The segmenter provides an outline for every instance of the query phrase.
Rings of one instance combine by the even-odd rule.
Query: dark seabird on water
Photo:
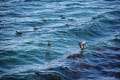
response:
[[[21,35],[22,33],[23,32],[17,31],[16,30],[16,35]]]
[[[51,43],[52,42],[48,41],[48,45],[50,48],[51,44]]]
[[[37,27],[34,27],[33,30],[36,31],[40,28]]]
[[[60,16],[61,19],[65,19],[65,16],[61,15]]]

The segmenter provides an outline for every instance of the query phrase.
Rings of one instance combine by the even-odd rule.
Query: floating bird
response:
[[[44,18],[42,18],[42,21],[44,22],[48,21]]]
[[[65,19],[65,16],[61,15],[60,14],[61,19]]]
[[[35,73],[38,77],[40,74],[39,70],[37,69],[36,68]]]
[[[71,25],[67,24],[65,24],[66,27],[67,25],[67,27]]]
[[[37,27],[32,28],[34,29],[34,31],[38,30],[40,28]]]
[[[86,42],[87,41],[82,41],[84,42],[79,43],[79,46],[82,51],[85,47],[86,43]]]
[[[17,31],[16,30],[16,35],[21,35],[22,33],[23,32]]]
[[[50,48],[51,44],[51,43],[52,42],[48,41],[48,45]]]
[[[92,17],[93,20],[97,18],[96,17]]]

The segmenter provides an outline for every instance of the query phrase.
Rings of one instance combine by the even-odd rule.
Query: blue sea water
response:
[[[0,80],[119,80],[120,78],[120,0],[0,0]],[[84,41],[84,39],[87,43],[85,49],[81,52],[78,43]],[[16,34],[16,31],[21,31],[23,34]],[[50,42],[52,46],[48,46],[48,42]],[[34,28],[39,28],[35,30]]]

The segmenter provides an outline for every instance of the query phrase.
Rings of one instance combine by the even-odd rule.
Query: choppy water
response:
[[[120,0],[0,0],[0,80],[119,80],[120,78]],[[88,42],[85,50],[81,53],[78,44],[80,42],[84,40]],[[16,35],[15,32],[17,30],[24,32],[22,35]],[[38,31],[33,31],[34,26],[35,27],[39,28]],[[50,41],[52,45],[48,48],[48,41]],[[60,15],[64,15],[64,19],[60,19]],[[44,21],[41,19],[45,19]]]

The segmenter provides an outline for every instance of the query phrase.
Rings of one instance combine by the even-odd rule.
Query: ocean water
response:
[[[0,80],[120,80],[120,0],[0,0]],[[81,51],[78,44],[85,40],[87,43],[85,50]],[[21,31],[23,34],[16,34],[16,31]],[[48,42],[50,42],[51,46],[48,45]],[[34,28],[38,28],[35,31]]]

